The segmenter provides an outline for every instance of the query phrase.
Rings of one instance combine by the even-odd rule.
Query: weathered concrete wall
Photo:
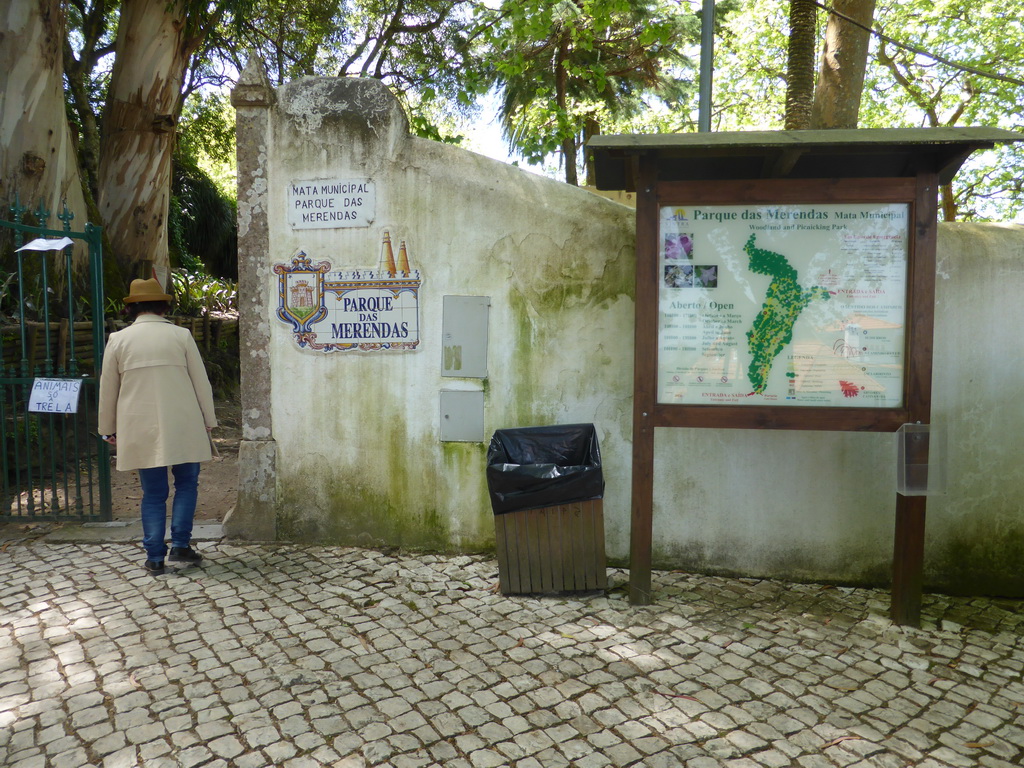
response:
[[[239,154],[243,294],[245,411],[239,511],[227,527],[230,536],[474,551],[492,546],[494,533],[484,474],[487,443],[440,442],[440,390],[483,390],[486,437],[501,427],[586,421],[597,425],[604,460],[606,535],[609,558],[625,562],[629,549],[634,251],[633,210],[460,149],[410,137],[398,105],[381,85],[365,80],[302,80],[257,98],[259,73],[250,70],[235,95],[253,144]],[[655,566],[711,572],[886,585],[892,559],[896,448],[894,435],[712,430],[658,430],[656,440],[654,538]],[[1020,468],[1020,434],[1024,433],[1022,345],[1018,331],[1024,324],[1024,227],[947,225],[940,227],[933,422],[949,434],[950,493],[930,499],[925,574],[930,588],[1024,595],[1024,473]],[[384,230],[407,243],[413,268],[420,270],[421,345],[416,351],[315,353],[298,349],[289,326],[276,320],[277,286],[270,268],[303,249],[313,260],[329,259],[335,269],[376,266]],[[376,217],[368,227],[324,230],[293,229],[286,218],[286,190],[293,180],[368,177],[376,183]],[[444,295],[490,296],[488,377],[483,380],[442,378],[441,309]]]
[[[927,582],[967,594],[989,593],[1024,596],[1024,300],[1024,225],[941,225],[938,246],[933,422],[946,426],[949,444],[948,495],[929,500],[926,558]]]
[[[616,522],[609,526],[612,540],[624,541],[629,495],[629,424],[632,361],[633,213],[628,208],[463,150],[410,136],[398,105],[383,86],[371,80],[309,79],[283,86],[266,109],[271,125],[262,167],[266,185],[240,186],[240,210],[267,210],[269,224],[265,247],[241,241],[247,252],[265,251],[261,264],[247,264],[259,276],[242,304],[260,308],[249,321],[266,334],[265,344],[242,353],[252,381],[267,380],[269,388],[252,387],[243,409],[271,431],[269,441],[254,430],[243,435],[256,454],[251,461],[244,445],[240,455],[243,487],[251,478],[258,489],[269,465],[276,471],[274,523],[278,537],[308,541],[476,550],[493,546],[494,529],[484,475],[487,443],[440,442],[440,390],[484,390],[486,439],[499,427],[595,421],[607,460],[608,502]],[[329,259],[334,268],[376,267],[385,229],[396,244],[405,240],[413,267],[422,273],[419,303],[422,341],[417,351],[314,353],[298,349],[289,326],[276,320],[277,288],[271,268],[301,249],[314,260]],[[285,210],[287,187],[293,180],[367,178],[376,183],[376,217],[370,227],[320,230],[291,228]],[[442,302],[445,294],[491,297],[487,380],[442,378]],[[227,526],[230,534],[245,537],[252,529],[269,530],[272,524],[243,512]],[[275,462],[254,461],[273,452]]]

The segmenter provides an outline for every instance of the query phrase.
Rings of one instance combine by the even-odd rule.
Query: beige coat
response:
[[[116,434],[117,470],[129,470],[211,460],[212,454],[207,427],[217,426],[212,390],[196,343],[187,329],[178,327],[158,315],[142,314],[130,326],[111,335],[105,349],[100,384],[98,427],[100,434]]]

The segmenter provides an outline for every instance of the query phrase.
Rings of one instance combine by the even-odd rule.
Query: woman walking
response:
[[[155,575],[164,573],[164,559],[197,564],[203,559],[190,545],[197,498],[200,463],[213,458],[209,431],[217,425],[212,390],[199,350],[190,332],[165,319],[172,297],[164,292],[157,279],[138,279],[131,282],[130,295],[123,300],[133,324],[111,335],[105,349],[100,382],[98,428],[102,438],[118,449],[116,466],[119,471],[138,470],[142,491],[141,514],[147,571]],[[168,468],[174,480],[174,494],[171,512],[171,546],[169,556],[165,541],[167,500],[169,495]]]

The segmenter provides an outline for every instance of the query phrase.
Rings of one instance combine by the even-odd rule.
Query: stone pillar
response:
[[[277,535],[277,446],[273,436],[271,402],[269,298],[270,275],[268,208],[268,161],[271,131],[271,112],[277,97],[267,78],[262,59],[252,56],[230,96],[236,111],[238,222],[239,315],[242,422],[242,438],[239,451],[239,488],[237,505],[223,522],[226,537],[247,540],[275,540]]]

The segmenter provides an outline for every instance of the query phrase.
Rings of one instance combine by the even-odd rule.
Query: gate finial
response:
[[[37,219],[37,226],[45,227],[51,212],[45,208],[45,201],[41,196],[39,205],[35,211],[33,212]]]
[[[23,215],[27,209],[20,204],[20,200],[17,190],[14,196],[14,202],[9,206],[12,216],[12,218],[15,224],[21,224]]]
[[[67,197],[62,197],[62,212],[58,214],[57,218],[63,222],[63,228],[65,232],[71,232],[71,226],[70,222],[75,218],[74,212],[70,211],[67,205]]]

